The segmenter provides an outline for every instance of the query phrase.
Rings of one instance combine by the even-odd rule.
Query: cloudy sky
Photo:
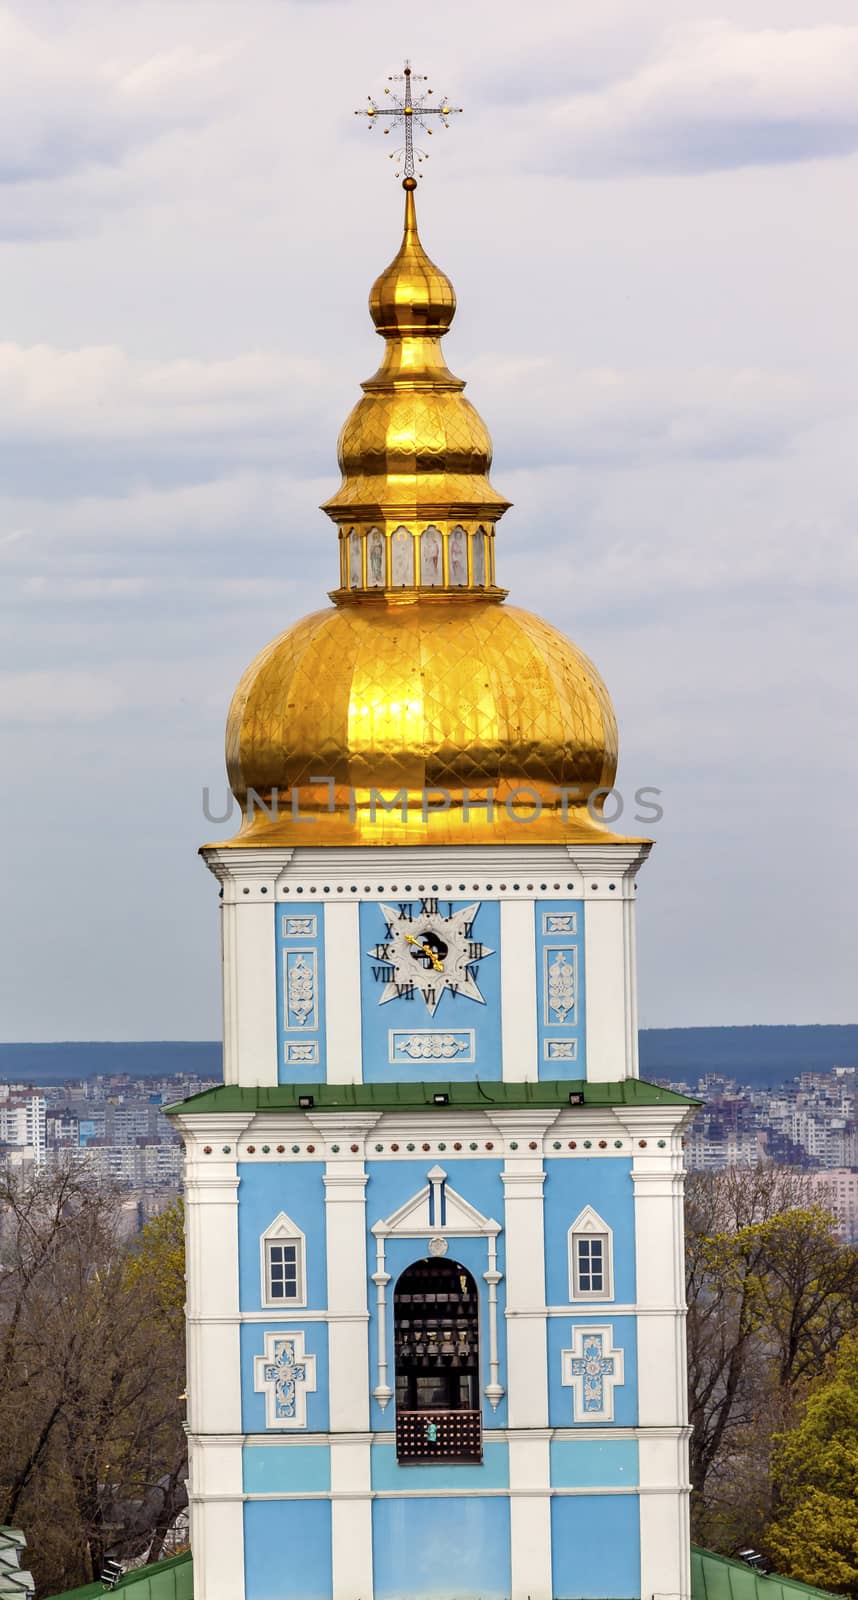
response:
[[[220,831],[201,816],[201,787],[224,794],[222,734],[229,697],[246,662],[335,583],[335,534],[316,506],[336,486],[335,432],[378,358],[365,293],[398,244],[401,196],[381,144],[351,113],[407,56],[467,108],[454,131],[436,138],[420,201],[422,238],[456,285],[460,310],[446,352],[495,436],[494,483],[516,503],[499,530],[499,576],[515,597],[566,630],[595,658],[612,692],[621,727],[620,787],[660,786],[665,812],[639,894],[642,1019],[646,1025],[855,1021],[855,652],[858,36],[853,0],[602,0],[596,9],[558,0],[437,0],[422,9],[378,0],[20,0],[0,10],[0,665],[3,857],[0,1038],[215,1038],[219,1028],[217,890],[194,850]]]

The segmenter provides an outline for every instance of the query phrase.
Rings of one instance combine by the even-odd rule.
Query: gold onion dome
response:
[[[509,504],[488,482],[492,440],[444,360],[440,342],[455,313],[454,288],[423,250],[417,231],[413,179],[406,178],[405,230],[400,250],[370,291],[370,313],[385,344],[383,359],[342,428],[338,449],[342,485],[323,507],[339,530],[340,578],[330,606],[299,621],[267,646],[245,672],[230,706],[226,739],[229,781],[244,818],[234,844],[339,845],[568,842],[614,838],[599,820],[594,791],[612,786],[616,771],[616,724],[608,692],[589,660],[560,632],[528,612],[505,604],[506,592],[495,584],[494,527]]]

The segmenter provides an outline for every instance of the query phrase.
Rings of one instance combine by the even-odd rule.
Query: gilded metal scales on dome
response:
[[[247,670],[234,696],[226,729],[229,781],[245,816],[235,843],[336,845],[537,842],[612,837],[600,822],[598,791],[612,785],[616,770],[616,725],[609,695],[592,663],[560,632],[528,612],[508,605],[495,577],[495,528],[510,503],[488,481],[493,451],[488,430],[444,360],[441,343],[457,308],[452,284],[425,252],[416,227],[413,121],[450,117],[452,106],[413,100],[408,66],[404,93],[389,109],[370,103],[367,118],[403,123],[405,215],[401,247],[370,290],[369,310],[384,345],[383,359],[342,428],[337,451],[343,482],[322,508],[339,528],[339,579],[330,607],[301,620],[268,646]],[[442,794],[443,804],[426,807],[430,790]],[[401,807],[387,807],[385,797],[405,794]],[[265,809],[247,809],[251,793]]]

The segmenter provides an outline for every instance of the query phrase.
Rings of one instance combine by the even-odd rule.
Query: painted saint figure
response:
[[[424,532],[421,539],[421,582],[427,586],[440,586],[443,579],[441,558],[442,550],[441,534],[435,525],[430,525]]]
[[[375,587],[384,586],[384,537],[379,529],[373,528],[368,535],[367,544],[368,551],[369,585]]]
[[[393,533],[391,542],[392,552],[392,582],[394,586],[408,586],[414,583],[412,540],[407,528],[400,525]]]
[[[454,528],[450,536],[449,545],[449,560],[450,580],[451,586],[461,586],[467,584],[467,566],[466,537],[464,529],[459,525]]]

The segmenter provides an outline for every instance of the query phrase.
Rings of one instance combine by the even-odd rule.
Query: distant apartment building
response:
[[[46,1100],[42,1093],[23,1087],[0,1085],[0,1147],[5,1146],[6,1159],[16,1163],[30,1161],[36,1166],[44,1165],[47,1147]]]
[[[814,1198],[827,1207],[837,1218],[839,1233],[846,1243],[858,1243],[858,1171],[850,1168],[834,1168],[825,1171],[812,1174],[809,1181]]]

